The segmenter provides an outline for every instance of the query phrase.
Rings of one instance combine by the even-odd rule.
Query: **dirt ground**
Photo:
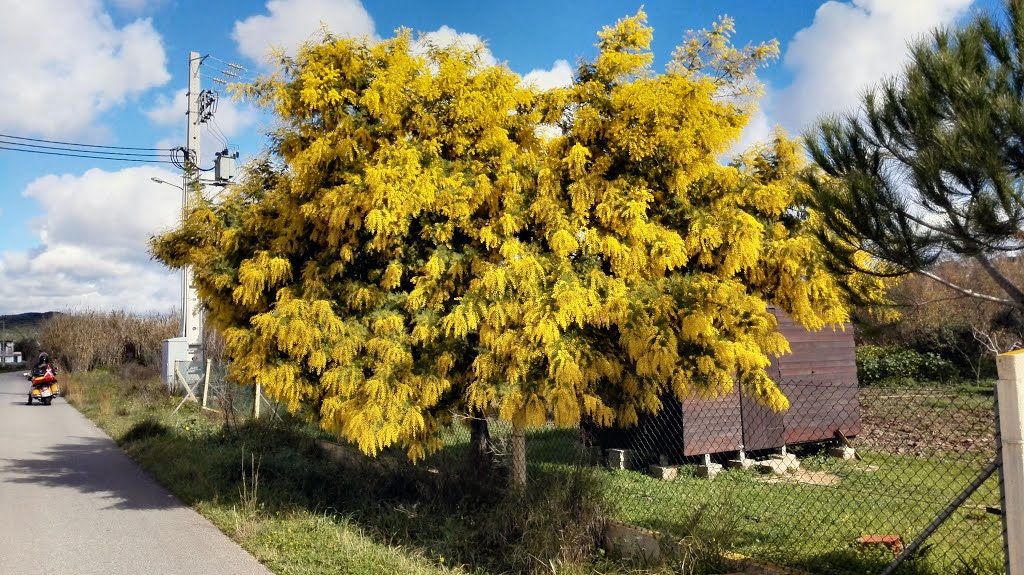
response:
[[[834,474],[823,471],[811,471],[803,469],[798,469],[795,471],[787,474],[766,476],[761,481],[768,484],[787,483],[797,483],[809,485],[832,486],[838,485],[842,481],[840,477]]]
[[[951,453],[967,453],[981,457],[994,455],[995,445],[994,437],[995,419],[991,398],[959,394],[946,390],[922,390],[902,391],[866,389],[860,391],[862,429],[853,444],[871,451],[927,457]]]

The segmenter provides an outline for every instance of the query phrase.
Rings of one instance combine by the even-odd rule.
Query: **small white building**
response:
[[[14,364],[22,362],[22,353],[14,351],[15,343],[12,341],[0,341],[0,364]]]

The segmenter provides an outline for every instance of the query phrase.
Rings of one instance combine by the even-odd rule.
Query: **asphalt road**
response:
[[[200,515],[179,502],[122,453],[112,440],[60,397],[50,406],[26,405],[28,383],[19,373],[0,374],[0,574],[5,575],[231,574],[270,575],[268,570]]]

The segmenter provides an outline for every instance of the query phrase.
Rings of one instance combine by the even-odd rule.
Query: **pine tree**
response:
[[[757,96],[750,88],[753,70],[777,51],[774,43],[735,50],[729,43],[731,20],[691,36],[663,74],[651,71],[650,30],[642,12],[600,32],[598,58],[581,64],[573,87],[539,92],[503,66],[485,66],[476,51],[434,46],[426,57],[415,55],[408,32],[378,43],[328,37],[307,47],[245,92],[278,117],[271,156],[248,166],[245,177],[218,202],[199,201],[181,228],[153,240],[154,254],[172,266],[191,264],[210,322],[225,330],[233,379],[260,383],[269,394],[372,455],[392,445],[402,445],[415,460],[439,448],[438,432],[452,423],[453,414],[491,414],[513,424],[518,461],[514,483],[525,483],[523,431],[542,424],[575,425],[584,417],[603,425],[635,423],[640,412],[659,412],[664,397],[730,393],[736,382],[777,410],[788,402],[765,372],[770,356],[789,351],[766,304],[775,303],[812,330],[849,319],[844,286],[850,284],[867,297],[879,294],[880,283],[860,274],[835,275],[824,268],[813,226],[817,215],[800,209],[802,162],[795,143],[782,137],[726,166],[717,161],[737,139]]]
[[[1024,310],[1024,288],[1003,271],[1024,247],[1024,199],[1021,176],[1024,171],[1024,35],[1024,2],[1013,0],[1007,3],[1006,24],[1000,25],[987,16],[978,16],[958,30],[938,30],[912,47],[911,59],[900,77],[886,81],[865,95],[861,111],[823,120],[806,138],[807,147],[822,172],[809,178],[813,202],[823,219],[821,236],[832,257],[829,262],[844,273],[854,270],[883,275],[923,274],[963,294]],[[936,265],[944,260],[974,259],[996,283],[996,291],[983,291],[942,275]]]

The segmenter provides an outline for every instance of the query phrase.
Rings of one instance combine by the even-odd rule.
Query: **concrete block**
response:
[[[768,459],[766,460],[755,462],[754,468],[762,473],[769,474],[786,474],[789,470],[789,466],[783,461],[776,459]]]
[[[773,455],[769,457],[769,460],[779,462],[784,466],[787,471],[794,471],[800,468],[799,459],[793,454],[785,453],[783,454]]]
[[[633,465],[633,453],[631,450],[621,449],[607,449],[607,459],[608,467],[612,469],[617,469],[624,470],[631,469]]]
[[[712,479],[723,470],[723,466],[720,464],[714,463],[710,463],[705,465],[698,465],[696,468],[696,476],[702,478]]]
[[[655,532],[645,529],[612,521],[608,521],[604,534],[605,548],[614,556],[649,563],[656,563],[661,561],[662,556],[660,543]]]
[[[837,447],[833,447],[829,449],[829,455],[833,457],[845,460],[850,460],[855,459],[856,455],[855,448],[847,446],[839,446]]]
[[[726,467],[734,469],[749,469],[754,465],[755,461],[747,458],[743,458],[741,459],[734,459],[726,461]]]
[[[677,478],[678,473],[678,469],[673,466],[650,465],[648,471],[651,476],[664,481],[671,481]]]

